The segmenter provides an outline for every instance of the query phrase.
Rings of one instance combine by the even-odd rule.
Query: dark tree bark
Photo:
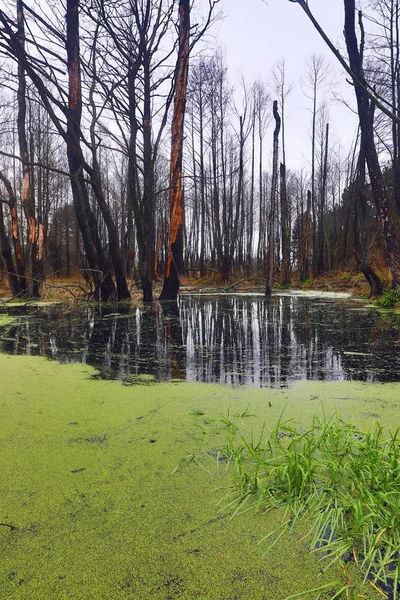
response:
[[[113,218],[109,207],[105,198],[100,166],[97,153],[97,146],[95,134],[95,130],[97,119],[97,110],[94,98],[95,84],[97,75],[96,68],[97,41],[98,29],[96,29],[94,36],[92,51],[92,82],[89,94],[89,99],[92,111],[92,120],[90,128],[91,149],[92,157],[92,166],[86,165],[86,170],[90,176],[90,181],[100,210],[107,228],[110,254],[114,270],[117,292],[118,301],[126,300],[130,298],[130,294],[128,289],[124,267],[124,263],[119,240],[119,234],[116,223]]]
[[[61,83],[52,80],[51,90],[45,82],[45,70],[37,67],[37,62],[32,58],[14,33],[11,24],[4,13],[0,10],[0,19],[3,26],[2,37],[9,53],[24,69],[33,83],[50,118],[59,133],[66,143],[74,208],[78,224],[82,234],[82,238],[89,267],[88,271],[94,283],[94,297],[106,300],[116,297],[115,288],[108,263],[106,259],[99,234],[97,221],[90,207],[88,191],[83,172],[86,166],[81,147],[81,122],[82,104],[79,41],[78,0],[68,0],[66,17],[67,33],[65,37],[42,19],[41,24],[65,45],[67,53],[67,61],[62,61],[68,67],[68,105],[64,104],[64,91]],[[68,123],[65,130],[63,120],[57,113],[54,107],[60,110]],[[54,93],[54,88],[60,95],[61,99],[57,99]],[[35,45],[37,41],[33,37],[30,42]]]
[[[374,132],[370,117],[372,106],[376,107],[392,120],[398,124],[400,123],[400,116],[394,112],[383,103],[380,98],[368,85],[365,78],[363,68],[363,29],[361,15],[359,12],[359,21],[362,33],[361,48],[359,49],[355,26],[355,0],[344,0],[345,18],[345,24],[344,28],[349,64],[344,59],[332,43],[312,14],[306,0],[290,0],[298,3],[305,12],[327,45],[353,80],[357,103],[361,131],[363,136],[364,149],[375,205],[382,230],[384,239],[386,259],[392,276],[392,285],[397,288],[400,284],[400,218],[399,211],[391,209],[379,162],[374,139]]]
[[[90,207],[87,187],[83,174],[84,162],[80,142],[82,107],[81,80],[79,40],[79,0],[67,0],[67,36],[66,40],[68,71],[68,84],[67,142],[67,154],[71,178],[71,183],[74,207],[92,277],[95,284],[95,297],[107,301],[117,296],[114,283],[109,271],[109,266],[105,259],[95,219]]]
[[[146,110],[144,114],[148,124],[143,127],[144,141],[144,190],[142,199],[138,180],[137,157],[137,152],[138,123],[135,85],[139,69],[142,63],[142,56],[134,56],[129,56],[128,79],[129,123],[130,124],[128,162],[128,205],[134,216],[136,228],[136,239],[138,247],[139,263],[139,276],[133,263],[134,279],[140,282],[143,293],[143,300],[150,303],[153,299],[152,290],[152,283],[154,264],[154,240],[153,195],[153,159],[149,150],[149,141],[151,144],[151,124],[148,112],[150,104],[146,101]],[[144,74],[146,78],[148,74],[148,68]],[[148,86],[145,87],[148,93]]]
[[[22,162],[23,173],[21,195],[22,204],[27,224],[27,241],[25,266],[26,270],[26,289],[29,297],[39,298],[39,282],[37,278],[37,227],[36,222],[34,194],[31,183],[31,169],[29,163],[29,158],[28,143],[26,133],[26,84],[25,69],[22,60],[18,60],[18,109],[17,124],[20,155]],[[22,50],[24,50],[25,42],[25,33],[23,3],[21,0],[17,0],[17,18],[18,32],[17,37]]]
[[[290,283],[290,214],[287,195],[286,174],[286,167],[284,163],[280,163],[280,192],[281,214],[281,234],[282,256],[283,284],[288,286]]]
[[[272,291],[273,274],[275,253],[275,233],[276,201],[278,181],[278,166],[279,144],[279,136],[281,125],[281,119],[278,110],[278,102],[275,100],[273,104],[273,114],[275,121],[275,127],[273,135],[273,165],[271,187],[271,195],[268,225],[269,232],[268,237],[267,267],[266,278],[266,286],[265,295],[267,298],[271,297]]]
[[[311,213],[312,195],[310,190],[307,190],[307,196],[306,219],[304,233],[303,231],[304,238],[301,242],[302,246],[302,260],[300,280],[304,281],[310,278],[309,253],[310,242],[311,232]]]
[[[8,281],[13,296],[19,296],[25,289],[21,288],[19,276],[15,269],[11,247],[8,236],[5,230],[4,223],[4,217],[3,206],[4,202],[0,191],[0,258],[3,257]]]
[[[254,234],[254,226],[253,228],[254,220],[254,201],[255,179],[255,140],[256,118],[256,111],[253,101],[251,121],[251,179],[249,204],[248,211],[247,234],[246,264],[246,270],[249,276],[251,274],[252,266],[253,236]]]
[[[235,248],[235,244],[238,243],[239,233],[239,228],[243,234],[244,232],[244,223],[240,229],[239,226],[239,218],[244,206],[244,146],[245,142],[244,125],[244,117],[240,116],[239,123],[240,121],[239,138],[239,164],[238,183],[237,196],[234,219],[233,222],[233,227],[231,227],[230,236],[229,252],[228,259],[225,264],[225,268],[224,277],[225,281],[229,281],[229,277],[232,266]],[[243,251],[240,251],[240,259],[243,255]],[[239,263],[241,267],[241,262],[239,259]]]
[[[152,285],[154,269],[155,249],[154,196],[155,189],[154,180],[154,159],[152,155],[151,101],[151,93],[150,89],[151,85],[150,58],[146,51],[143,58],[144,84],[143,125],[143,195],[140,214],[142,231],[138,236],[138,243],[140,237],[140,243],[139,250],[142,246],[142,250],[139,254],[139,272],[142,284],[143,294],[144,301],[152,301]]]
[[[10,210],[12,243],[16,266],[16,272],[18,276],[18,293],[23,295],[26,290],[25,268],[24,264],[20,239],[19,226],[16,204],[15,194],[10,181],[6,178],[4,174],[0,172],[0,179],[4,184],[7,191],[8,197],[7,203]]]
[[[172,18],[175,2],[155,2],[151,0],[128,0],[117,3],[111,3],[100,0],[96,4],[96,12],[88,12],[96,23],[100,22],[104,32],[106,43],[101,42],[100,54],[109,72],[109,78],[98,77],[106,108],[111,111],[120,132],[120,136],[114,136],[118,145],[127,149],[128,161],[128,186],[127,195],[128,217],[127,253],[135,277],[142,287],[144,301],[152,302],[155,257],[157,192],[156,169],[158,155],[174,94],[175,84],[174,69],[170,67],[170,59],[175,49],[175,42],[172,32],[174,23]],[[138,273],[132,260],[136,253],[136,243],[138,250]],[[136,240],[131,222],[132,214],[136,231]],[[121,80],[127,81],[127,86],[120,85]],[[113,55],[110,61],[109,56],[110,48]],[[156,120],[158,131],[153,128]],[[157,113],[157,120],[152,118]]]
[[[176,84],[172,130],[170,168],[170,224],[168,248],[165,275],[162,291],[159,300],[177,300],[179,288],[179,274],[182,270],[183,254],[182,208],[182,163],[184,120],[188,77],[189,59],[190,15],[190,0],[179,0],[179,46],[177,63]]]
[[[264,191],[263,180],[263,139],[261,122],[259,119],[259,162],[258,166],[259,186],[259,234],[257,254],[258,271],[263,272],[265,267],[265,219],[266,210],[265,207]]]
[[[358,165],[357,188],[357,193],[360,206],[360,222],[359,226],[360,238],[360,267],[362,272],[370,285],[370,297],[381,295],[384,291],[380,279],[372,267],[370,262],[369,249],[369,237],[367,217],[367,205],[365,167],[365,157],[362,143],[361,145]]]
[[[318,220],[318,253],[317,268],[316,270],[317,274],[321,274],[325,268],[324,254],[325,242],[325,234],[324,219],[326,199],[327,185],[328,161],[329,130],[329,122],[326,126],[325,143],[325,147],[323,155],[323,165],[321,177],[322,178],[321,187],[321,193]]]
[[[351,71],[356,75],[355,89],[361,134],[361,142],[367,165],[376,209],[383,233],[384,238],[386,259],[392,275],[392,284],[394,288],[400,285],[400,242],[399,217],[394,208],[390,206],[388,195],[378,157],[374,138],[373,119],[373,113],[374,105],[365,91],[366,85],[363,67],[362,53],[363,39],[359,50],[355,27],[355,0],[344,0],[345,12],[345,37]]]
[[[203,129],[204,125],[204,115],[203,96],[202,81],[201,83],[199,101],[199,113],[200,157],[200,197],[201,201],[200,206],[200,219],[201,223],[200,228],[200,252],[199,261],[200,275],[203,279],[206,273],[205,266],[205,230],[206,216],[205,187],[205,177],[204,154],[204,133]]]

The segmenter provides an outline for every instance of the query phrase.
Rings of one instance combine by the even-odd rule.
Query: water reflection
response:
[[[109,307],[86,306],[78,310],[65,307],[27,308],[7,308],[9,314],[17,318],[12,324],[0,326],[0,352],[39,355],[65,362],[80,362],[95,366],[103,378],[118,378],[129,384],[175,379],[232,384],[247,384],[259,386],[284,385],[291,381],[304,379],[325,380],[356,379],[366,381],[400,381],[400,320],[395,316],[388,318],[373,309],[360,309],[358,304],[333,300],[273,296],[269,302],[260,297],[221,296],[217,297],[182,297],[179,306],[157,304],[133,309],[129,307],[117,310]]]

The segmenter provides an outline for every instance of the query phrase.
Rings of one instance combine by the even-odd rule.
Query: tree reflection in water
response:
[[[116,308],[88,305],[78,310],[64,307],[30,308],[8,308],[8,312],[17,319],[13,324],[0,326],[0,350],[5,353],[40,355],[64,362],[82,362],[96,367],[101,377],[121,379],[127,383],[157,380],[186,379],[191,381],[218,382],[232,385],[245,384],[260,386],[284,385],[291,381],[304,379],[323,380],[356,379],[367,381],[400,381],[400,321],[397,316],[385,317],[375,309],[361,308],[358,304],[334,300],[274,296],[268,301],[261,297],[231,296],[208,297],[183,296],[179,303],[157,303],[135,308],[128,307]]]

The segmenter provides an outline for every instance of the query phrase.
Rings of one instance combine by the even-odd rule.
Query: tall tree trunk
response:
[[[360,240],[361,270],[370,285],[370,297],[381,295],[383,291],[382,284],[378,276],[372,267],[370,262],[369,249],[369,235],[367,217],[367,208],[368,204],[365,190],[366,186],[365,175],[365,157],[362,145],[361,145],[358,165],[357,184],[357,192],[361,210],[359,227],[360,235]]]
[[[109,246],[109,250],[114,270],[117,292],[117,300],[121,301],[129,299],[130,295],[127,284],[123,257],[120,246],[119,235],[118,229],[110,210],[109,205],[104,194],[100,165],[98,159],[96,133],[95,129],[97,121],[97,110],[94,98],[95,86],[97,75],[96,63],[97,55],[97,38],[98,32],[96,28],[93,41],[92,52],[92,62],[93,78],[89,93],[89,100],[92,112],[92,118],[90,126],[90,135],[92,159],[92,167],[86,166],[86,170],[90,176],[90,181],[99,207],[107,229]]]
[[[400,41],[399,37],[400,31],[400,23],[399,4],[398,0],[389,2],[390,12],[390,17],[388,38],[390,53],[390,68],[391,90],[391,101],[393,109],[399,114],[400,105]],[[400,124],[393,119],[392,124],[393,160],[393,190],[396,203],[398,210],[400,211]]]
[[[318,229],[318,249],[317,274],[321,274],[324,270],[324,254],[325,240],[324,217],[326,199],[327,181],[328,159],[329,129],[329,123],[326,124],[325,145],[323,163],[322,175],[321,194],[319,210]]]
[[[0,172],[0,180],[4,183],[9,199],[7,203],[10,210],[12,244],[13,248],[16,266],[16,270],[18,277],[18,282],[19,294],[24,294],[26,290],[25,268],[22,253],[20,238],[18,217],[14,190],[8,178],[6,178],[4,174]]]
[[[4,223],[4,219],[3,206],[4,202],[0,190],[0,255],[3,257],[8,280],[12,295],[16,296],[20,295],[23,290],[20,286],[20,280],[17,272],[16,272],[13,260],[12,251],[8,236],[5,230]]]
[[[199,110],[199,129],[200,143],[200,189],[201,207],[200,218],[201,222],[200,229],[200,259],[199,263],[200,271],[200,275],[203,279],[206,273],[205,266],[205,232],[206,214],[205,191],[205,177],[204,154],[204,133],[203,129],[204,125],[203,121],[204,117],[203,97],[202,90],[202,84],[200,87]]]
[[[312,146],[311,169],[311,200],[312,238],[312,253],[313,271],[315,270],[316,248],[316,206],[315,175],[316,135],[316,124],[317,102],[317,85],[316,80],[314,80],[313,99],[312,126]]]
[[[113,280],[109,272],[109,267],[105,260],[98,232],[97,224],[89,204],[89,198],[86,184],[83,174],[83,159],[80,141],[82,106],[80,62],[79,45],[79,0],[67,0],[67,36],[66,40],[69,86],[68,90],[67,155],[71,177],[71,183],[74,207],[78,223],[81,231],[90,273],[95,285],[95,297],[107,301],[114,297],[116,292]]]
[[[31,184],[31,171],[29,163],[29,158],[28,143],[26,133],[26,84],[25,69],[21,59],[18,62],[18,113],[17,122],[20,156],[22,161],[23,173],[21,197],[22,203],[27,224],[27,241],[25,267],[26,267],[26,287],[29,297],[39,297],[39,283],[37,279],[37,227],[36,223],[34,195],[33,188]],[[18,37],[20,46],[24,51],[25,41],[25,33],[23,4],[22,0],[17,0],[17,13]]]
[[[278,110],[278,102],[275,100],[273,104],[273,114],[275,121],[275,127],[273,135],[273,163],[271,187],[271,200],[268,225],[269,230],[268,241],[267,263],[266,284],[266,289],[265,294],[268,299],[272,295],[272,288],[275,250],[275,224],[276,202],[278,178],[279,139],[279,135],[281,126],[281,119]]]
[[[304,236],[304,251],[302,263],[302,269],[300,279],[302,282],[310,278],[309,256],[309,252],[311,232],[311,214],[312,194],[309,189],[307,192],[307,198],[306,221]]]
[[[242,266],[244,252],[243,248],[244,222],[244,146],[245,142],[244,131],[244,118],[240,116],[239,150],[239,168],[238,181],[237,198],[235,216],[233,224],[233,228],[230,233],[231,237],[230,244],[229,255],[230,271],[233,261],[235,248],[235,244],[238,244],[239,250],[239,266]],[[239,217],[242,217],[241,227],[239,229]]]
[[[128,72],[129,118],[130,129],[128,163],[128,201],[129,211],[133,213],[136,229],[136,238],[138,249],[138,263],[139,277],[133,259],[133,275],[136,281],[140,280],[143,293],[143,300],[150,303],[153,299],[152,290],[152,281],[154,265],[154,259],[151,251],[154,236],[153,227],[153,212],[152,208],[153,196],[153,185],[147,181],[152,178],[153,170],[151,152],[151,125],[149,121],[144,130],[146,144],[144,178],[146,192],[140,200],[140,189],[138,171],[137,146],[138,127],[135,88],[135,82],[141,63],[141,56],[136,59],[130,57]],[[146,101],[146,115],[147,119],[150,106]],[[133,257],[134,251],[134,242],[131,251]],[[147,203],[146,209],[142,208],[145,202]],[[148,96],[148,84],[145,90]],[[146,68],[146,78],[148,75],[148,68]]]
[[[170,170],[170,224],[167,261],[163,288],[159,300],[172,300],[176,301],[179,289],[179,274],[182,268],[183,243],[182,218],[182,161],[184,121],[189,63],[190,11],[190,0],[179,0],[179,46],[177,64],[177,76],[172,127]]]
[[[263,149],[262,126],[260,121],[259,123],[259,163],[258,167],[259,177],[259,234],[257,255],[258,261],[258,271],[263,272],[265,268],[264,262],[265,250],[265,219],[264,217],[265,213],[263,187],[263,174],[262,170],[263,158]]]
[[[107,228],[110,254],[112,261],[117,289],[117,300],[121,301],[129,299],[130,295],[127,284],[123,258],[120,246],[118,232],[117,228],[106,200],[104,194],[101,181],[100,168],[96,158],[93,155],[93,169],[90,169],[91,175],[91,184],[98,204]]]
[[[65,206],[65,232],[66,240],[65,244],[66,262],[66,267],[65,269],[66,277],[69,278],[71,274],[71,262],[70,253],[71,255],[70,246],[70,220],[69,207],[67,203]]]
[[[290,213],[288,204],[286,180],[286,167],[284,163],[280,163],[280,191],[281,213],[281,233],[282,255],[283,279],[283,285],[290,285]]]
[[[139,254],[139,273],[141,281],[144,301],[151,302],[153,298],[152,281],[153,283],[155,252],[155,229],[154,206],[154,189],[155,185],[154,176],[154,159],[152,155],[152,132],[151,109],[151,74],[150,57],[146,51],[143,58],[144,90],[143,117],[142,125],[143,129],[143,195],[140,210],[140,226],[142,230],[137,236],[138,242],[140,237]]]
[[[253,243],[254,221],[254,206],[255,172],[255,131],[256,117],[255,110],[253,107],[252,121],[251,125],[252,137],[251,164],[251,177],[250,194],[248,212],[247,235],[247,245],[246,268],[248,275],[250,275],[252,270]]]

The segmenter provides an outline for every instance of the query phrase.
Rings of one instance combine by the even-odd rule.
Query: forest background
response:
[[[0,231],[1,271],[14,296],[38,297],[54,277],[83,277],[93,298],[128,300],[135,282],[147,302],[154,298],[154,283],[175,272],[173,285],[163,297],[176,297],[181,275],[204,278],[209,274],[228,283],[233,277],[261,278],[269,295],[274,280],[286,285],[331,272],[363,273],[373,295],[379,295],[387,284],[397,292],[400,281],[400,112],[399,2],[395,0],[370,0],[357,7],[353,1],[336,2],[341,9],[345,36],[331,47],[331,56],[311,53],[303,66],[291,55],[277,61],[269,74],[251,81],[244,70],[232,81],[225,52],[218,44],[222,2],[209,0],[103,0],[55,2],[11,1],[0,8],[1,103],[0,158]],[[302,0],[284,2],[297,24],[297,35],[321,37],[309,5]],[[302,95],[301,122],[308,121],[308,132],[299,148],[288,148],[295,106],[299,106],[299,87]],[[350,89],[354,118],[348,120],[349,135],[338,141],[337,104],[348,104]],[[265,13],[265,53],[277,30],[261,0]],[[298,82],[288,76],[290,61],[298,66]],[[282,21],[280,36],[291,35]]]

